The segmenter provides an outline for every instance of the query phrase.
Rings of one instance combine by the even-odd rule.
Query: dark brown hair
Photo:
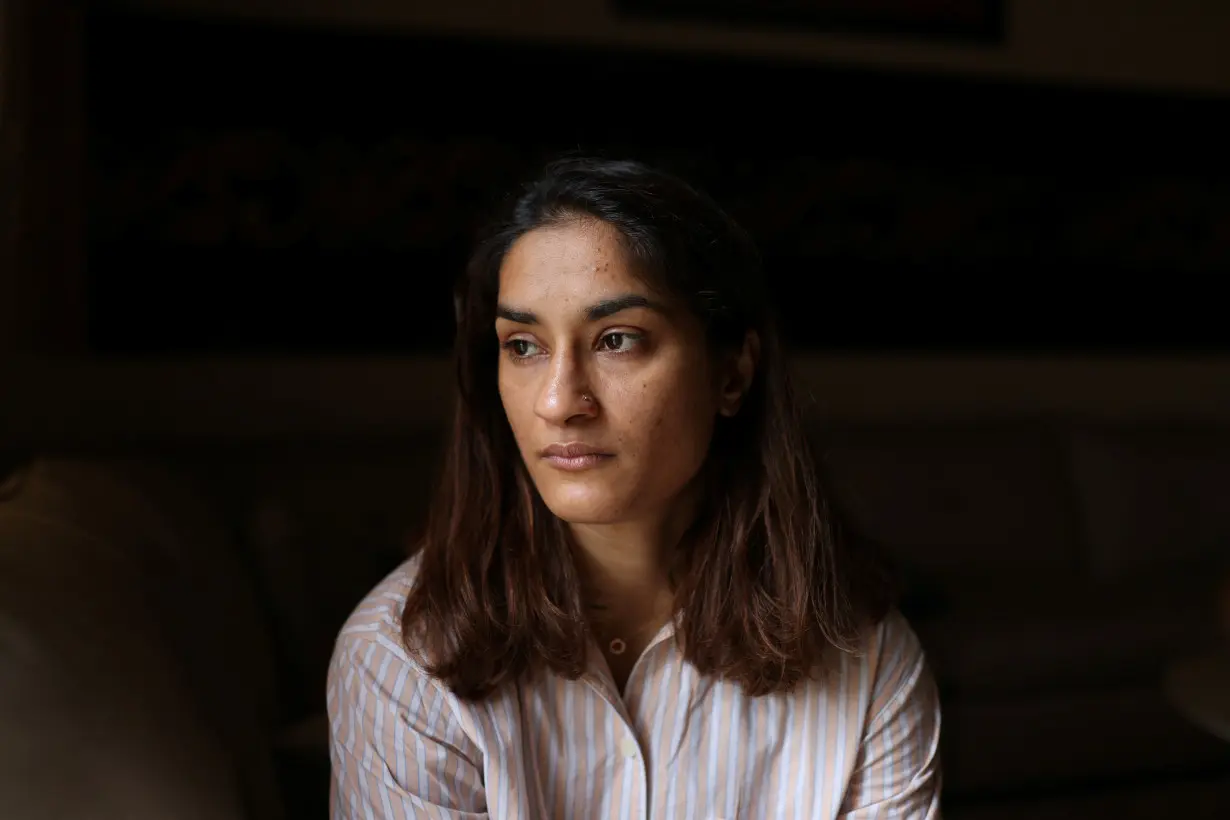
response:
[[[714,350],[738,347],[750,329],[760,335],[760,364],[737,416],[719,418],[701,480],[706,482],[702,510],[675,554],[671,574],[676,592],[677,639],[687,660],[701,673],[737,681],[753,696],[788,689],[820,667],[828,652],[856,650],[864,629],[882,617],[889,605],[889,591],[878,573],[865,572],[864,556],[840,540],[809,453],[763,283],[759,257],[748,235],[712,201],[675,177],[634,162],[573,158],[551,163],[479,244],[457,291],[457,401],[443,478],[421,542],[416,580],[402,615],[405,642],[429,670],[462,698],[480,699],[501,685],[546,669],[575,680],[585,669],[589,625],[566,526],[547,509],[523,465],[497,391],[498,348],[494,328],[500,263],[512,243],[529,231],[580,217],[602,220],[617,228],[637,269],[655,287],[688,301],[704,323]]]

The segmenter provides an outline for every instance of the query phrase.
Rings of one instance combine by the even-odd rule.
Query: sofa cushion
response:
[[[189,817],[233,820],[247,812],[274,818],[281,811],[268,746],[274,690],[265,625],[233,545],[217,518],[180,477],[150,463],[38,461],[0,504],[0,726],[0,793],[6,794],[6,817],[88,816],[103,818]],[[72,784],[65,788],[64,772],[72,772]]]
[[[820,467],[840,509],[864,535],[887,546],[909,570],[934,575],[956,572],[971,575],[1043,570],[1069,576],[1081,569],[1063,441],[1045,431],[1029,428],[864,427],[819,432],[816,437]]]
[[[246,445],[240,453],[178,453],[175,458],[201,482],[235,526],[272,614],[281,672],[282,716],[291,721],[321,709],[327,667],[336,637],[346,617],[375,584],[404,559],[410,542],[422,526],[437,477],[439,438],[435,433],[392,442],[322,446],[284,444]]]
[[[1017,697],[965,698],[945,700],[943,740],[946,797],[953,799],[978,793],[1027,794],[1040,787],[1055,789],[1085,783],[1132,783],[1183,772],[1204,771],[1230,772],[1230,746],[1186,722],[1166,700],[1156,681],[1139,685]]]
[[[1079,579],[1061,580],[1042,574],[1019,573],[996,579],[979,578],[951,579],[943,612],[915,623],[944,689],[959,696],[999,696],[1049,693],[1160,680],[1160,670],[1177,656],[1204,648],[1216,640],[1216,625],[1210,615],[1217,579],[1204,573],[1180,573],[1114,582],[1091,582]]]
[[[1230,564],[1230,506],[1225,497],[1230,484],[1230,432],[1219,428],[1084,428],[1072,438],[1074,481],[1083,509],[1084,525],[1093,574],[1102,579],[1146,575],[1203,565]]]

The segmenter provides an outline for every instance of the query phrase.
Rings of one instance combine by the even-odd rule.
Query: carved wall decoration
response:
[[[769,255],[808,259],[855,259],[881,263],[927,262],[958,265],[1004,262],[1164,269],[1173,273],[1230,269],[1230,186],[1226,179],[1126,174],[1118,180],[1068,178],[991,169],[976,174],[879,157],[760,156],[732,169],[723,154],[691,158],[692,169],[755,234]],[[305,142],[281,131],[234,130],[170,134],[153,150],[95,169],[91,214],[94,241],[107,243],[148,242],[193,246],[366,248],[402,252],[467,242],[502,191],[511,190],[544,157],[544,152],[490,138],[435,140],[399,133],[365,143],[329,137]],[[675,166],[684,158],[661,157]]]
[[[90,220],[91,333],[94,345],[110,350],[443,351],[452,339],[451,281],[465,260],[473,235],[497,201],[558,150],[597,147],[672,168],[714,194],[758,239],[789,340],[814,349],[1078,350],[1123,346],[1145,349],[1230,346],[1203,286],[1230,271],[1230,171],[1225,103],[869,74],[775,63],[332,32],[105,18],[91,29]],[[1155,136],[1143,136],[1140,123],[1165,123]]]

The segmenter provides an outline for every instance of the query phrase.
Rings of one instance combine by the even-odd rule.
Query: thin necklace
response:
[[[608,650],[612,655],[617,656],[621,655],[626,651],[627,647],[626,642],[622,639],[617,637],[612,639],[608,642]],[[600,612],[606,609],[604,605],[595,602],[590,604],[590,608],[596,612]]]

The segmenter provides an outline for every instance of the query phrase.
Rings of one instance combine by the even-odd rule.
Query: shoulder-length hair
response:
[[[551,163],[479,243],[457,290],[457,398],[442,480],[420,543],[417,575],[403,612],[403,638],[425,668],[463,699],[481,699],[504,684],[547,669],[574,680],[585,671],[588,640],[587,612],[566,526],[547,509],[524,467],[497,390],[498,346],[494,326],[500,264],[513,243],[528,231],[580,218],[599,219],[618,229],[632,263],[649,285],[687,301],[702,321],[714,353],[738,348],[750,330],[759,335],[760,351],[755,377],[737,415],[719,419],[702,474],[705,490],[700,513],[672,559],[677,640],[686,659],[701,673],[738,682],[753,696],[787,689],[819,669],[830,651],[855,651],[866,627],[882,618],[891,602],[889,586],[840,540],[820,486],[790,385],[755,246],[747,234],[713,201],[675,177],[635,162],[573,157]]]

